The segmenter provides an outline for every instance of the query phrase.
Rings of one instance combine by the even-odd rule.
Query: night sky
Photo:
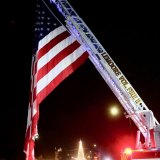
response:
[[[69,152],[77,149],[79,139],[83,141],[85,148],[90,148],[95,142],[99,150],[117,160],[122,146],[123,147],[126,140],[130,146],[134,146],[137,129],[134,124],[125,118],[123,108],[117,99],[93,65],[88,59],[85,63],[78,68],[75,72],[66,79],[44,100],[40,106],[40,117],[38,126],[40,138],[35,144],[35,154],[37,157],[42,154],[45,157],[53,156],[54,147],[62,147],[64,152]],[[160,95],[160,76],[159,57],[160,51],[159,47],[160,37],[160,32],[158,23],[160,14],[156,4],[145,4],[141,6],[140,4],[120,4],[116,2],[113,4],[100,0],[97,2],[82,0],[69,0],[71,4],[115,62],[145,103],[153,112],[157,120],[160,122],[160,107],[159,103]],[[0,159],[15,160],[24,160],[23,148],[27,116],[30,81],[31,60],[32,50],[32,32],[33,22],[34,2],[24,2],[16,0],[16,3],[12,1],[8,1],[3,5],[6,9],[4,15],[4,29],[0,31],[6,33],[2,36],[1,51],[1,76],[2,80],[1,99],[1,112],[0,151]],[[117,117],[111,117],[108,112],[111,105],[117,105],[121,114]]]

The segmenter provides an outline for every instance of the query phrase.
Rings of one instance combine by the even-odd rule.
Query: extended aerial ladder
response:
[[[145,142],[143,147],[147,149],[153,148],[157,149],[160,148],[160,124],[154,116],[152,112],[146,105],[121,71],[112,59],[107,52],[99,42],[91,31],[69,3],[67,0],[50,0],[54,3],[58,10],[64,17],[66,21],[66,25],[69,30],[89,52],[89,58],[103,78],[120,102],[124,108],[127,114],[127,117],[131,118],[137,127],[139,131],[137,133],[137,137],[140,137],[140,132],[144,136]],[[139,138],[138,139],[136,144],[137,148],[142,147],[139,143]]]

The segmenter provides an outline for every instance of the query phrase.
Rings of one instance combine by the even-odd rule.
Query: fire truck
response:
[[[121,160],[160,160],[160,125],[156,118],[155,118],[153,113],[147,106],[135,90],[119,68],[116,64],[91,31],[85,23],[79,16],[67,0],[51,0],[51,3],[56,6],[57,9],[62,15],[65,19],[66,23],[66,26],[72,35],[76,36],[76,38],[87,50],[89,54],[89,58],[99,73],[115,95],[123,107],[127,114],[126,117],[131,119],[134,122],[138,129],[136,139],[136,145],[134,150],[127,149],[121,153]],[[141,135],[144,139],[144,143],[141,142]]]

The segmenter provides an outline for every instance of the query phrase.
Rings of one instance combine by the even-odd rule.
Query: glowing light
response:
[[[103,160],[112,160],[112,158],[108,156],[103,158],[105,159]]]
[[[132,153],[132,149],[130,148],[126,148],[124,151],[124,153],[128,154],[126,155],[131,155]]]
[[[115,116],[119,114],[119,111],[117,107],[112,107],[110,110],[111,115]]]
[[[94,144],[92,145],[95,147],[98,145]]]

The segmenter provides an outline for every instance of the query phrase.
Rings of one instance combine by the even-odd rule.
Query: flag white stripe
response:
[[[41,69],[45,64],[46,64],[54,57],[60,52],[71,44],[75,41],[77,40],[72,36],[71,35],[65,39],[64,40],[60,42],[55,46],[48,52],[38,60],[37,65],[37,70]]]
[[[39,50],[43,47],[58,35],[64,32],[65,30],[66,32],[66,28],[63,26],[61,26],[52,31],[42,39],[39,41],[38,46],[38,50]]]
[[[27,124],[27,129],[31,124],[31,109],[30,104],[29,102],[28,111]]]
[[[46,87],[54,78],[66,68],[79,58],[84,52],[84,50],[82,46],[81,46],[78,48],[71,54],[66,57],[59,63],[47,74],[37,82],[37,88],[36,93],[38,96],[38,93]]]
[[[32,118],[37,112],[37,102],[38,101],[34,100],[32,108]]]

